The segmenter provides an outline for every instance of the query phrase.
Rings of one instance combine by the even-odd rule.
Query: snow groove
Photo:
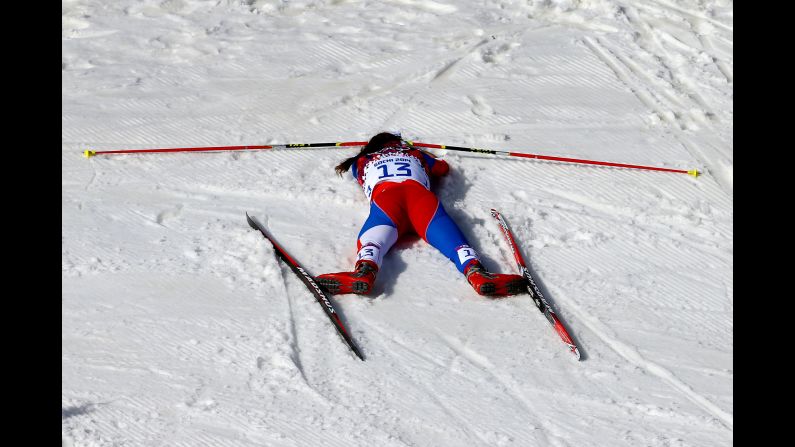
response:
[[[573,313],[576,318],[612,349],[629,362],[647,371],[662,380],[681,393],[694,403],[721,421],[729,430],[733,429],[733,416],[716,405],[690,387],[665,368],[658,364],[643,357],[638,350],[618,339],[606,325],[582,309],[575,303],[570,300],[565,300],[565,306]],[[556,296],[564,296],[563,292],[557,288],[554,288]]]
[[[563,431],[554,420],[549,419],[545,421],[537,405],[525,397],[513,380],[497,372],[497,368],[485,357],[469,348],[453,337],[440,333],[439,336],[457,355],[480,368],[485,373],[495,379],[504,388],[508,395],[519,403],[531,417],[531,421],[538,421],[542,428],[533,434],[540,439],[534,439],[530,442],[539,442],[544,445],[566,445],[564,440]]]
[[[412,374],[403,365],[398,356],[394,356],[394,361],[402,371],[403,374],[409,377],[413,386],[419,391],[429,398],[446,414],[456,422],[456,426],[461,433],[465,434],[468,443],[476,439],[480,441],[482,446],[489,445],[489,440],[480,434],[478,430],[472,427],[473,423],[462,415],[453,407],[445,402],[446,398],[443,396],[438,396],[436,391],[429,386],[424,379],[412,377]],[[412,347],[392,336],[390,341],[410,355],[419,357],[425,361],[436,365],[437,367],[444,368],[445,365],[438,360],[425,355],[421,350]],[[368,331],[374,331],[381,335],[377,342],[385,349],[380,350],[381,353],[393,353],[394,351],[386,341],[390,337],[389,333],[380,328],[365,322],[365,326]]]

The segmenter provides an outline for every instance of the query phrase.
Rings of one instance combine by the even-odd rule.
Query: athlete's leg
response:
[[[442,204],[434,194],[423,187],[419,185],[411,189],[411,197],[408,203],[408,214],[412,225],[417,234],[437,249],[454,263],[460,272],[464,273],[467,265],[474,261],[479,261],[479,257],[459,228],[446,212]]]
[[[483,266],[476,251],[471,247],[459,228],[446,212],[434,194],[422,188],[424,192],[418,190],[412,191],[411,200],[409,204],[409,216],[415,229],[420,236],[447,256],[466,277],[471,286],[481,295],[501,296],[512,295],[526,291],[524,276],[509,274],[496,274],[488,272]]]
[[[370,204],[370,213],[359,234],[357,241],[357,262],[366,260],[375,263],[378,268],[380,268],[384,256],[398,239],[398,229],[396,223],[381,209],[375,199]]]
[[[318,283],[327,291],[334,294],[366,294],[370,292],[382,262],[383,257],[394,244],[398,237],[398,229],[393,219],[390,218],[376,202],[375,197],[370,206],[370,213],[361,230],[357,239],[357,260],[353,272],[342,272],[323,274],[316,278]]]

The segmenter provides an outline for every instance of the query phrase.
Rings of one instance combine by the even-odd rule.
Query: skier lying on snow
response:
[[[332,294],[366,294],[370,292],[384,256],[400,237],[409,233],[416,233],[450,259],[465,276],[470,285],[481,295],[498,296],[514,295],[526,291],[526,280],[520,275],[490,273],[484,269],[478,256],[437,198],[430,190],[430,177],[445,176],[450,169],[447,163],[423,151],[407,146],[400,136],[389,133],[380,133],[372,138],[358,154],[343,161],[335,169],[339,176],[350,169],[370,200],[370,213],[359,234],[357,243],[358,255],[354,271],[324,274],[317,277],[317,282]]]

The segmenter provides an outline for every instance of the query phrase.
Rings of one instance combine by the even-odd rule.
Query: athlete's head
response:
[[[359,157],[376,152],[386,147],[400,147],[403,145],[403,141],[400,135],[388,132],[383,132],[374,136],[369,140],[368,144],[363,147],[359,153],[346,159],[334,168],[338,175],[342,176],[343,173],[349,170]]]
[[[388,132],[382,132],[371,138],[367,145],[363,149],[361,154],[367,154],[375,152],[385,147],[390,146],[400,145],[402,142],[401,136],[399,135]]]

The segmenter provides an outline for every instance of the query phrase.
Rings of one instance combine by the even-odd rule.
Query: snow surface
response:
[[[733,444],[733,5],[731,1],[619,0],[382,0],[131,1],[62,0],[62,432],[63,446],[724,446]],[[492,270],[516,271],[489,208],[503,212],[546,295],[581,347],[584,361],[576,362],[526,295],[499,300],[477,297],[448,260],[420,240],[403,241],[387,256],[372,297],[337,296],[336,304],[368,360],[358,361],[337,336],[320,307],[259,234],[247,227],[244,212],[253,213],[312,274],[349,269],[355,258],[355,238],[368,210],[359,186],[332,173],[334,165],[357,149],[330,148],[228,153],[126,155],[83,158],[84,150],[367,140],[381,130],[397,130],[417,141],[704,171],[701,177],[437,151],[453,168],[435,191]]]

